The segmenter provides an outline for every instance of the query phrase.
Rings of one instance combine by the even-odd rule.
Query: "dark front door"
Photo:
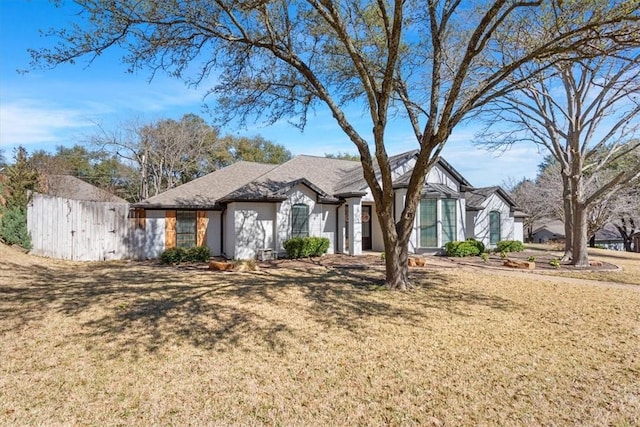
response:
[[[371,228],[372,216],[372,206],[366,205],[362,205],[362,216],[361,220],[362,224],[362,250],[371,250],[372,248]]]

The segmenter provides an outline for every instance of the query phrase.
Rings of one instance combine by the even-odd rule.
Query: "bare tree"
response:
[[[564,260],[580,267],[588,266],[587,242],[588,238],[588,213],[598,211],[590,208],[601,199],[605,205],[619,190],[621,185],[635,185],[640,179],[640,172],[637,168],[604,174],[610,165],[640,146],[640,141],[634,139],[640,126],[637,120],[640,110],[640,56],[636,48],[640,42],[637,32],[627,40],[628,46],[611,43],[595,43],[590,54],[594,56],[556,62],[547,72],[522,81],[519,90],[502,98],[486,111],[490,118],[488,127],[478,139],[495,146],[523,141],[532,141],[546,148],[558,163],[563,192],[562,201],[566,240]]]
[[[525,178],[518,182],[511,181],[502,185],[507,189],[519,208],[529,215],[524,219],[523,224],[529,243],[532,239],[533,229],[536,223],[541,219],[550,216],[549,209],[554,205],[545,199],[538,182]]]
[[[218,111],[224,111],[226,119],[260,117],[270,123],[287,118],[302,129],[310,109],[321,103],[330,110],[336,123],[357,147],[366,181],[372,192],[385,245],[387,286],[401,290],[410,286],[407,265],[409,240],[426,173],[436,160],[454,127],[479,109],[554,64],[558,55],[577,51],[596,40],[618,38],[625,22],[638,20],[637,0],[568,2],[535,0],[466,1],[456,0],[398,0],[369,2],[320,0],[278,0],[248,1],[224,0],[179,2],[124,0],[77,0],[83,23],[54,33],[63,41],[56,49],[33,51],[35,60],[53,65],[73,61],[85,55],[94,57],[115,44],[128,50],[124,60],[132,70],[142,67],[166,71],[196,84],[213,74],[221,76],[210,92],[218,97]],[[385,141],[388,122],[395,117],[412,129],[419,149],[400,219],[395,221],[392,178]],[[362,116],[350,116],[346,107],[355,103],[363,106],[372,134],[361,134],[353,124]],[[196,75],[188,76],[195,66],[201,67]],[[590,11],[580,15],[573,8]]]
[[[170,119],[160,119],[151,123],[143,124],[137,119],[112,130],[100,128],[99,132],[91,136],[91,142],[101,148],[115,153],[136,167],[139,172],[140,192],[139,199],[145,199],[208,172],[201,163],[207,159],[210,152],[216,149],[218,141],[216,129],[210,126],[201,118],[192,114],[187,114],[177,121]]]

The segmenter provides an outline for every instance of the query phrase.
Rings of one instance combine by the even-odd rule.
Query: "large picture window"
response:
[[[420,247],[437,247],[437,199],[422,199],[420,202],[420,241],[419,243]]]
[[[196,246],[196,232],[197,228],[196,223],[196,211],[177,211],[176,218],[176,247],[189,248]]]
[[[292,237],[309,237],[309,225],[308,221],[309,211],[309,207],[305,204],[296,204],[292,206]]]
[[[449,242],[457,240],[456,225],[456,206],[457,200],[453,199],[441,199],[442,207],[442,245],[443,245]]]
[[[500,211],[491,211],[489,215],[490,229],[490,244],[493,245],[497,244],[501,239],[501,226]]]

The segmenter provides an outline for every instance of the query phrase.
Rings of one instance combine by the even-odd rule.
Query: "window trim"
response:
[[[493,210],[489,212],[489,245],[496,245],[501,239],[501,211],[497,210]],[[493,238],[495,234],[492,226],[494,223],[496,214],[497,216],[497,240],[494,241]]]
[[[438,199],[432,198],[421,198],[419,204],[418,227],[418,247],[423,248],[437,248],[440,235],[438,224],[439,220],[438,215]],[[422,202],[435,202],[435,221],[433,225],[423,226],[422,221]],[[435,227],[435,245],[429,245],[423,244],[422,240],[422,236],[423,228],[428,228]]]
[[[440,221],[442,234],[441,232],[440,247],[444,246],[447,242],[459,240],[457,238],[458,233],[457,232],[458,227],[457,220],[457,199],[446,198],[444,199],[439,199],[441,206],[441,216]],[[444,210],[445,202],[451,202],[453,207],[452,212],[452,216],[450,224],[451,230],[452,231],[451,240],[445,241],[446,235],[449,234],[445,232],[445,208]]]
[[[176,210],[176,223],[175,227],[176,241],[176,247],[188,248],[197,247],[197,231],[198,227],[197,220],[197,211],[191,210]],[[181,221],[181,215],[185,216],[185,214],[189,216],[189,221],[191,221],[191,216],[193,216],[193,231],[181,231],[180,223]],[[189,236],[193,238],[193,244],[188,246],[181,245],[180,238],[182,236]],[[186,219],[183,216],[182,221],[184,222]]]
[[[302,203],[297,203],[292,205],[291,210],[291,238],[302,237],[309,237],[309,205]],[[304,219],[299,230],[295,228],[297,224],[296,220],[296,215],[295,211],[299,210],[302,209],[304,213],[303,216]]]

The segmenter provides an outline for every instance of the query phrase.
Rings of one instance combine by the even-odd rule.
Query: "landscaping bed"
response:
[[[510,260],[516,261],[522,263],[527,262],[531,262],[535,263],[533,270],[540,271],[555,272],[580,271],[614,271],[619,270],[617,266],[609,262],[598,260],[591,260],[591,265],[587,268],[576,267],[559,261],[562,257],[562,252],[550,250],[526,249],[524,251],[518,252],[510,252],[506,253],[506,257],[502,257],[500,253],[490,253],[486,260],[479,256],[461,257],[447,257],[447,259],[454,263],[495,268],[514,268],[505,266],[505,261]]]

